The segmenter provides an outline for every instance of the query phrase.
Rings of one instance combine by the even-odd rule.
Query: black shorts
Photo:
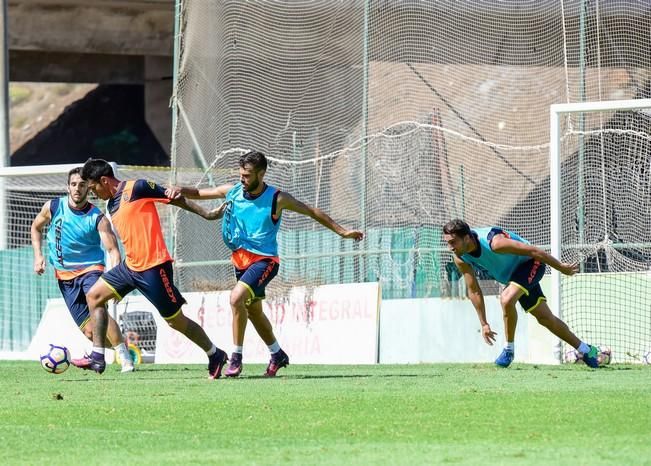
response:
[[[178,312],[186,301],[174,284],[172,262],[168,261],[140,272],[130,270],[123,260],[119,265],[104,273],[101,278],[112,290],[119,300],[136,288],[154,305],[163,318],[168,319],[176,316]]]
[[[260,300],[265,298],[265,291],[266,287],[277,274],[279,269],[279,263],[270,259],[264,259],[251,264],[247,269],[239,269],[235,268],[235,275],[238,281],[244,285],[250,291],[250,299],[246,301],[248,304],[256,300]]]
[[[524,294],[520,297],[519,301],[526,313],[534,309],[542,302],[546,300],[539,283],[544,275],[546,266],[544,263],[531,259],[518,267],[512,275],[509,282],[514,284],[524,291]]]
[[[73,319],[79,328],[83,329],[90,319],[89,309],[86,298],[86,294],[99,278],[103,272],[97,270],[93,270],[76,277],[70,280],[58,280],[58,285],[68,309]]]

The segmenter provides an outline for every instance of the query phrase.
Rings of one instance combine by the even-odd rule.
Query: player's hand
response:
[[[226,209],[227,203],[222,203],[219,207],[208,211],[204,217],[207,220],[214,220],[222,218]]]
[[[492,330],[489,324],[484,324],[486,325],[483,325],[481,330],[482,336],[487,344],[492,346],[496,340],[495,336],[496,338],[497,333],[493,331]]]
[[[182,197],[181,190],[181,188],[176,186],[170,186],[172,187],[167,187],[165,191],[165,194],[169,199],[174,200],[178,199]]]
[[[579,265],[576,261],[575,263],[561,263],[561,268],[560,266],[559,271],[565,275],[569,276],[573,275],[579,271]]]
[[[43,274],[45,270],[45,262],[43,257],[39,257],[41,258],[36,258],[34,261],[34,272],[39,275]]]
[[[364,236],[363,232],[356,230],[348,230],[341,234],[341,237],[348,239],[353,239],[356,241],[360,241],[362,240]]]

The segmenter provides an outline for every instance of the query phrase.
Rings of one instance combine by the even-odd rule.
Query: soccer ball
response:
[[[600,352],[598,356],[597,357],[599,364],[599,366],[602,366],[610,364],[612,356],[612,352],[610,348],[607,346],[600,346]]]
[[[644,353],[643,358],[643,363],[649,365],[651,365],[651,349]]]
[[[566,363],[573,364],[582,362],[581,355],[576,349],[571,349],[567,351],[566,352],[564,356],[564,362]]]
[[[48,350],[40,356],[40,361],[43,369],[50,373],[56,374],[60,374],[67,370],[70,365],[70,359],[71,359],[69,351],[66,347],[50,344]]]

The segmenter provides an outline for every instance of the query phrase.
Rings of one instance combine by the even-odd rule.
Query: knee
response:
[[[173,329],[179,331],[183,330],[186,327],[185,322],[185,317],[182,313],[174,318],[169,320],[166,320],[167,324]]]
[[[514,309],[515,305],[517,301],[514,296],[509,294],[503,293],[500,297],[500,303],[504,313],[513,309]]]
[[[82,329],[83,334],[89,339],[92,340],[93,335],[93,331],[92,326],[89,321],[89,323]]]
[[[230,305],[234,312],[241,312],[246,311],[246,307],[245,303],[246,301],[246,297],[241,295],[237,295],[233,293],[231,293],[230,298]]]
[[[101,304],[101,297],[99,293],[92,290],[86,295],[86,298],[89,309],[93,309],[97,307]]]
[[[553,315],[549,314],[541,314],[535,316],[539,324],[544,326],[546,327],[550,327],[554,322],[555,318]]]

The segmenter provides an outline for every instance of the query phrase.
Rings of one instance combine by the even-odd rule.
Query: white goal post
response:
[[[608,261],[609,266],[587,275],[601,276],[603,283],[616,281],[620,275],[635,276],[638,296],[644,296],[648,279],[649,262],[638,258],[622,257],[612,258],[618,250],[627,247],[649,250],[651,245],[631,234],[623,241],[617,237],[615,244],[610,238],[608,229],[612,223],[622,230],[620,217],[613,221],[607,215],[625,216],[629,225],[640,221],[640,216],[622,211],[621,205],[615,205],[623,186],[633,186],[629,198],[619,202],[625,205],[634,205],[636,200],[642,205],[646,185],[630,175],[644,170],[644,162],[630,163],[629,174],[620,175],[616,181],[611,172],[633,160],[646,160],[651,137],[642,125],[607,126],[603,123],[618,113],[629,116],[626,121],[648,121],[649,114],[638,110],[651,109],[651,99],[633,99],[575,103],[555,104],[550,106],[550,242],[552,255],[564,261],[563,256],[582,262],[590,248],[608,259],[602,261],[597,257],[597,264]],[[619,353],[618,362],[640,360],[637,348],[647,344],[648,334],[631,332],[629,328],[628,340]],[[561,272],[551,270],[550,306],[553,312],[565,318],[563,286]],[[591,184],[593,198],[599,201],[591,210],[594,217],[603,211],[598,228],[593,228],[591,241],[583,240],[585,224],[588,214],[583,205],[586,194],[586,183]],[[614,284],[610,292],[613,299],[603,304],[607,311],[623,296],[631,295],[630,289],[619,289]],[[593,160],[584,163],[581,157],[585,140],[592,136]],[[600,290],[598,285],[588,283],[578,296],[584,296],[586,291],[598,295]],[[604,134],[609,133],[618,143],[605,150]],[[585,339],[604,337],[601,331],[586,331],[584,326]],[[637,158],[619,159],[618,154],[626,151],[638,153]],[[603,320],[593,326],[610,327],[610,322]],[[619,321],[629,320],[625,306]],[[577,156],[578,161],[568,162],[570,152]],[[568,240],[577,230],[579,242]],[[559,357],[563,355],[559,341],[557,349]],[[578,173],[568,176],[566,172],[573,169]],[[591,118],[592,127],[584,121]]]

